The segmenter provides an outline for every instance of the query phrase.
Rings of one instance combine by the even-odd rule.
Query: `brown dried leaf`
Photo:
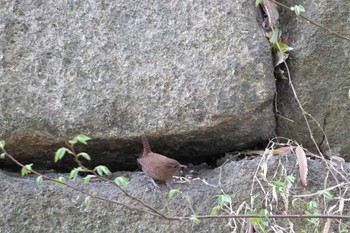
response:
[[[273,154],[276,155],[290,155],[291,153],[291,149],[294,147],[288,146],[286,147],[281,147],[274,150],[273,149]]]
[[[297,146],[295,151],[297,158],[298,163],[299,165],[299,169],[300,179],[303,185],[306,186],[307,184],[307,172],[308,174],[307,159],[304,150],[301,146]]]
[[[268,27],[273,27],[277,24],[279,17],[279,13],[277,9],[277,5],[271,1],[269,0],[263,0],[263,7],[265,12],[268,17]]]

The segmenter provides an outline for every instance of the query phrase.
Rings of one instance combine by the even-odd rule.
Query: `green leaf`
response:
[[[6,155],[6,153],[1,153],[0,155],[0,159],[4,159]]]
[[[36,181],[37,185],[41,185],[43,182],[43,177],[42,176],[38,176],[36,179]]]
[[[301,5],[296,5],[290,8],[290,9],[295,12],[295,13],[298,17],[301,13],[305,12],[305,10],[303,6]]]
[[[6,143],[4,142],[6,141],[2,140],[0,142],[0,148],[3,149],[4,148]]]
[[[177,194],[180,193],[180,189],[171,189],[168,194],[168,198],[170,199]]]
[[[295,182],[296,178],[293,176],[287,176],[285,179],[286,182],[291,184]]]
[[[91,160],[91,157],[89,156],[90,155],[84,152],[82,152],[77,155],[78,157],[81,156],[85,158],[87,160]]]
[[[279,187],[285,187],[286,185],[286,183],[282,181],[278,180],[276,181],[271,182],[276,186]]]
[[[81,134],[80,134],[76,136],[72,139],[68,141],[71,145],[73,145],[77,143],[78,142],[82,143],[83,144],[87,145],[87,141],[90,140],[91,140],[91,138],[85,135]]]
[[[295,208],[296,208],[298,203],[298,199],[293,199],[292,202],[292,207]]]
[[[103,176],[103,174],[110,175],[111,173],[109,169],[105,166],[101,165],[97,166],[94,170],[96,170],[96,172],[101,176]]]
[[[271,44],[275,44],[279,42],[282,34],[282,31],[278,29],[276,29],[275,31],[274,29],[272,36],[269,37],[269,40]]]
[[[227,194],[223,194],[225,195],[218,195],[218,202],[220,206],[221,207],[222,207],[224,203],[228,203],[231,204],[232,200],[231,201],[231,196]]]
[[[57,185],[61,185],[66,182],[65,181],[64,177],[59,177],[55,180],[55,184]]]
[[[269,216],[270,215],[268,210],[264,209],[263,209],[261,210],[260,210],[259,214],[260,216],[268,218]]]
[[[85,206],[89,206],[92,202],[91,198],[92,197],[88,196],[84,199],[84,204]]]
[[[318,191],[318,194],[321,196],[325,197],[327,199],[333,199],[333,197],[332,193],[328,190],[320,190],[322,191]]]
[[[126,187],[128,183],[128,179],[126,177],[122,176],[118,177],[114,179],[115,184],[117,184],[119,186]]]
[[[307,210],[311,210],[317,208],[318,205],[316,201],[311,201],[307,203]]]
[[[340,232],[341,233],[348,233],[350,231],[345,227],[341,229]]]
[[[256,0],[255,4],[256,6],[257,7],[264,2],[262,1],[264,0]]]
[[[69,178],[72,179],[76,178],[79,172],[83,170],[81,167],[76,167],[78,168],[73,168],[75,169],[71,170]]]
[[[190,220],[196,224],[200,224],[201,220],[200,222],[200,218],[199,220],[196,215],[192,215],[190,218]]]
[[[97,177],[94,175],[87,175],[87,176],[83,178],[83,184],[86,185],[88,184],[93,177]]]
[[[220,206],[217,206],[213,207],[211,211],[211,215],[217,215],[218,211],[222,208]]]
[[[68,150],[68,149],[63,147],[61,148],[56,151],[54,161],[57,162],[57,161],[62,159],[65,154]]]
[[[32,170],[33,163],[26,165],[23,167],[22,167],[21,171],[21,175],[24,176],[32,172],[31,170]]]

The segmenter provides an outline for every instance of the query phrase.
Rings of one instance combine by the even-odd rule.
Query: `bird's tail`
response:
[[[151,153],[150,145],[149,144],[148,140],[145,135],[142,135],[141,140],[142,138],[143,148],[143,155],[141,156],[147,155],[145,154]]]

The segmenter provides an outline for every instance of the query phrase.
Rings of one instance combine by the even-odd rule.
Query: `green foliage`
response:
[[[37,185],[41,185],[43,182],[43,176],[38,176],[36,179],[36,181]]]
[[[200,224],[201,220],[200,222],[200,218],[199,220],[196,215],[192,215],[190,218],[191,221],[196,224]]]
[[[0,148],[3,149],[4,149],[4,148],[6,144],[4,140],[0,140]]]
[[[91,140],[91,138],[85,135],[81,134],[80,134],[76,136],[72,139],[68,141],[70,143],[68,144],[74,145],[79,142],[83,144],[87,145],[87,141],[90,140]]]
[[[126,177],[122,176],[118,177],[114,179],[115,184],[117,184],[119,186],[126,187],[128,184],[128,179]]]
[[[319,206],[318,205],[316,201],[311,201],[307,203],[306,208],[306,209],[310,211],[315,209]]]
[[[232,203],[231,196],[227,194],[223,194],[225,195],[218,195],[218,203],[221,208],[224,204],[224,203],[228,203],[230,204]]]
[[[213,207],[211,211],[211,215],[217,215],[218,211],[221,210],[221,206],[217,206]]]
[[[92,202],[91,198],[92,197],[88,196],[84,199],[84,204],[85,206],[89,206]]]
[[[333,197],[332,193],[328,190],[322,190],[318,191],[318,193],[319,195],[324,197],[325,198],[330,200],[334,198]]]
[[[0,155],[0,159],[4,159],[6,155],[6,153],[1,153]]]
[[[99,176],[103,176],[104,174],[106,175],[110,175],[111,173],[109,169],[105,166],[104,165],[100,165],[98,166],[93,170],[97,170],[95,171],[97,172]]]
[[[345,227],[341,229],[340,232],[341,233],[348,233],[349,232],[348,228]]]
[[[293,184],[295,182],[296,178],[297,177],[291,176],[286,176],[285,181],[288,183]]]
[[[262,1],[264,0],[256,0],[255,4],[256,6],[257,7],[264,2]]]
[[[71,153],[67,148],[61,147],[63,148],[58,149],[55,154],[54,161],[56,162],[62,159],[65,154],[65,153],[69,151]]]
[[[177,194],[181,192],[180,189],[171,189],[168,194],[168,198],[170,199],[176,195]]]
[[[23,167],[22,167],[21,171],[21,175],[24,176],[25,176],[33,171],[31,171],[32,169],[33,163],[30,164],[26,165]]]
[[[91,178],[96,177],[95,175],[87,175],[87,176],[83,178],[83,184],[86,185],[90,182]]]
[[[299,200],[295,198],[295,199],[292,200],[292,207],[295,208],[297,207],[298,203]]]
[[[69,178],[71,179],[75,179],[77,176],[79,172],[83,170],[81,167],[76,167],[78,168],[73,168],[75,169],[71,170]]]
[[[292,12],[293,10],[298,17],[301,13],[305,12],[305,10],[303,6],[301,5],[296,5],[290,8]]]
[[[88,156],[90,155],[85,152],[82,152],[78,154],[77,157],[80,157],[81,156],[87,160],[89,160],[90,162],[91,158],[92,157]]]
[[[61,185],[66,182],[65,181],[64,177],[59,177],[55,180],[55,184],[57,185]]]

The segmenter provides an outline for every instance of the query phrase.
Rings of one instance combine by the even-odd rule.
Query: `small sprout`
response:
[[[292,12],[293,10],[298,17],[301,13],[305,12],[305,10],[303,6],[301,5],[296,5],[290,8]]]
[[[348,228],[345,227],[341,229],[340,232],[341,233],[348,233],[349,232]]]
[[[200,222],[200,218],[199,220],[196,215],[192,215],[190,218],[190,220],[196,224],[200,224],[201,220]]]
[[[110,175],[111,173],[110,171],[106,166],[100,165],[98,166],[93,170],[97,170],[95,171],[101,176],[105,175],[103,174]]]
[[[222,207],[224,203],[228,203],[231,204],[232,200],[231,201],[231,196],[227,194],[223,194],[225,195],[218,195],[218,202],[220,206],[221,207]]]
[[[126,177],[122,176],[121,176],[119,177],[118,177],[114,179],[114,183],[118,185],[119,186],[126,187],[128,183],[128,179]]]
[[[38,176],[36,179],[36,181],[37,185],[41,185],[43,182],[43,177],[42,176]]]
[[[59,177],[55,180],[55,184],[57,185],[61,185],[65,183],[65,181],[64,177]]]
[[[0,140],[0,148],[3,149],[4,148],[6,143],[5,142],[4,140]]]
[[[218,212],[221,208],[221,206],[217,206],[213,207],[211,211],[211,215],[217,215]]]
[[[78,142],[82,143],[83,144],[87,145],[87,141],[90,140],[91,140],[91,138],[85,135],[81,134],[74,137],[74,138],[68,141],[70,143],[68,144],[74,145]]]
[[[81,167],[76,167],[78,168],[73,168],[75,169],[71,170],[69,178],[72,179],[76,178],[79,172],[83,170]]]
[[[1,153],[0,155],[0,159],[4,159],[6,155],[6,153]]]
[[[177,194],[181,192],[180,189],[171,189],[168,194],[168,198],[170,199],[176,195]]]
[[[91,160],[91,157],[89,156],[90,155],[85,152],[82,152],[77,155],[78,157],[81,156],[87,160]]]
[[[320,190],[322,191],[318,191],[318,193],[321,197],[322,196],[327,199],[333,199],[333,197],[332,193],[328,190]]]
[[[311,210],[317,208],[318,206],[317,202],[315,201],[311,201],[307,203],[307,210]]]
[[[84,199],[84,204],[85,206],[89,206],[92,202],[91,198],[92,197],[88,196]]]
[[[71,152],[66,148],[63,147],[61,148],[56,151],[54,161],[56,162],[62,159],[66,152]]]
[[[91,178],[96,177],[95,175],[87,175],[87,176],[83,178],[83,184],[86,185],[90,182]]]
[[[262,1],[264,0],[256,0],[255,4],[256,6],[257,7],[264,2]]]
[[[22,167],[21,171],[21,175],[24,176],[25,176],[30,173],[32,172],[32,168],[31,168],[33,165],[33,163],[26,165],[23,167]]]
[[[293,176],[286,176],[285,180],[286,182],[291,184],[295,182],[296,178]]]
[[[292,207],[295,208],[297,207],[298,203],[298,199],[293,199],[292,202]]]

